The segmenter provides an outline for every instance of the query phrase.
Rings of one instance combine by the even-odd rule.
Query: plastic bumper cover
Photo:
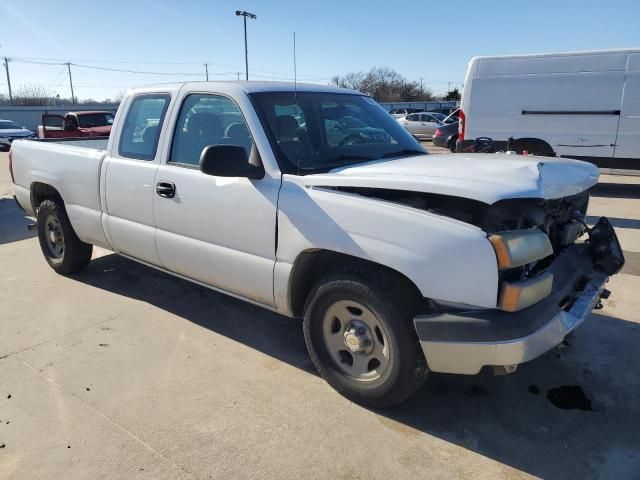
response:
[[[414,322],[429,368],[436,372],[464,374],[476,374],[485,366],[512,366],[534,359],[559,344],[567,334],[583,322],[598,303],[608,276],[595,265],[591,244],[572,245],[558,256],[546,271],[554,274],[552,293],[539,303],[518,312],[510,313],[492,309],[484,310],[446,312],[417,316]]]

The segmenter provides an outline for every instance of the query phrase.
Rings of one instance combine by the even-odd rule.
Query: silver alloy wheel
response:
[[[364,381],[372,381],[381,377],[388,368],[390,359],[390,346],[384,328],[372,311],[357,302],[349,300],[341,300],[331,305],[325,313],[322,324],[323,337],[326,348],[337,366],[346,374],[357,380]]]
[[[45,232],[48,248],[52,257],[55,258],[62,258],[64,251],[64,238],[61,224],[56,215],[47,215],[45,222]]]

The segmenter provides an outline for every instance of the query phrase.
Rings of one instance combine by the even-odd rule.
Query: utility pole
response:
[[[71,70],[70,66],[71,64],[72,63],[68,62],[66,64],[68,68],[68,73],[69,77],[70,85],[72,100],[72,104],[74,104],[76,103],[76,99],[74,93],[73,83],[72,80]]]
[[[205,69],[206,79],[207,83],[209,80],[208,63],[204,63]]]
[[[448,92],[452,91],[451,90],[451,83],[453,82],[449,81],[448,82]]]
[[[248,82],[248,57],[247,36],[247,25],[246,23],[247,17],[251,19],[256,19],[257,17],[256,15],[249,12],[236,10],[238,11],[235,12],[236,16],[242,16],[244,25],[244,33],[245,55],[245,78]]]
[[[9,95],[10,105],[13,105],[13,101],[11,83],[10,78],[9,67],[8,65],[10,60],[8,57],[4,57],[4,62],[5,68],[8,87],[8,91]]]
[[[240,78],[240,72],[237,72],[237,79],[239,82]]]

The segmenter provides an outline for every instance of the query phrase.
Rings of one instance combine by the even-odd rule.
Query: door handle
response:
[[[156,192],[159,196],[167,198],[174,198],[176,190],[175,184],[173,182],[163,181],[159,181],[156,185]]]

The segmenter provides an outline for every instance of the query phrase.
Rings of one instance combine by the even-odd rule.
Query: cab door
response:
[[[64,129],[65,119],[66,118],[62,115],[46,113],[42,115],[42,127],[40,138],[62,138],[66,136],[66,133]]]
[[[153,205],[155,193],[155,178],[158,167],[158,145],[170,99],[169,93],[157,93],[136,95],[127,102],[125,117],[115,139],[115,143],[111,148],[111,155],[107,160],[105,179],[105,228],[114,250],[154,265],[161,265],[155,244],[154,231],[155,230]]]
[[[273,305],[273,270],[275,262],[275,235],[277,200],[280,183],[280,176],[271,177],[268,172],[264,178],[256,180],[237,177],[219,177],[205,174],[199,170],[199,158],[205,146],[222,144],[242,146],[251,157],[259,154],[241,110],[231,97],[209,93],[184,93],[180,100],[180,109],[166,157],[158,168],[153,198],[156,227],[155,242],[161,263],[169,270],[230,293],[239,295],[263,304]]]

